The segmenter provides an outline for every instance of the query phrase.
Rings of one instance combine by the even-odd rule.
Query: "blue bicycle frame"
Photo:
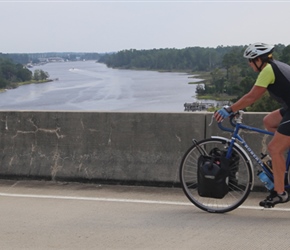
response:
[[[253,131],[262,134],[266,134],[272,136],[275,134],[266,130],[257,128],[242,124],[242,117],[243,111],[240,111],[239,117],[236,119],[236,123],[233,123],[232,119],[230,119],[230,122],[234,129],[231,129],[223,126],[221,122],[219,123],[218,124],[219,128],[224,131],[231,132],[232,134],[226,157],[227,158],[229,159],[232,153],[232,149],[235,142],[238,140],[240,143],[256,161],[261,167],[266,174],[273,180],[273,174],[266,168],[261,160],[248,145],[246,142],[239,134],[240,129],[245,130]],[[290,148],[287,153],[286,165],[285,178],[285,188],[290,188],[290,183],[288,183],[288,174],[290,162]]]

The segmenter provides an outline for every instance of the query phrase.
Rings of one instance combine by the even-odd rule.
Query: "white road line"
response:
[[[129,199],[105,198],[88,197],[70,196],[64,196],[46,195],[42,195],[22,194],[0,193],[0,196],[5,197],[29,198],[44,199],[50,199],[71,200],[89,201],[108,202],[130,203],[149,204],[167,205],[188,206],[195,206],[191,203],[189,202],[181,202],[163,201],[151,200]],[[290,208],[282,208],[276,207],[268,209],[257,206],[247,206],[241,205],[243,206],[238,207],[238,209],[260,210],[282,211],[286,212],[290,212]]]
[[[0,196],[5,197],[9,197],[28,198],[49,199],[54,199],[73,200],[94,201],[116,202],[127,203],[135,203],[154,204],[175,205],[192,205],[191,203],[179,202],[162,201],[150,200],[129,199],[125,199],[107,198],[86,197],[72,196],[62,196],[42,195],[22,194],[21,194],[0,193]]]

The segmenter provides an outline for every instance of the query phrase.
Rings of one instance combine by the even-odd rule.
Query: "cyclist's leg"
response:
[[[268,145],[268,150],[272,158],[272,163],[274,179],[274,191],[263,201],[259,205],[271,207],[278,203],[282,203],[288,201],[288,194],[285,190],[284,176],[285,176],[286,163],[284,155],[285,151],[290,147],[290,110],[281,109],[273,112],[267,116],[264,120],[265,125],[268,130],[276,133],[273,138]],[[275,128],[277,121],[280,121],[277,127],[277,131],[275,132]]]
[[[286,149],[290,147],[290,137],[282,134],[276,131],[272,140],[268,145],[268,150],[272,158],[272,164],[274,179],[274,190],[271,191],[270,195],[266,197],[266,199],[260,202],[260,206],[267,207],[273,207],[279,203],[283,203],[288,201],[288,194],[285,190],[285,183],[284,179],[286,166],[285,162],[284,153]]]
[[[266,129],[267,130],[274,133],[277,129],[279,125],[281,120],[282,120],[282,116],[284,115],[284,109],[279,109],[270,113],[264,117],[263,122]]]
[[[273,138],[269,144],[268,145],[268,150],[272,158],[272,164],[273,168],[274,180],[275,191],[276,191],[281,194],[284,190],[284,178],[286,167],[286,163],[284,155],[285,151],[290,147],[290,136],[287,136],[282,134],[278,132],[275,132],[275,134]]]
[[[273,138],[268,146],[268,150],[272,158],[272,162],[274,178],[275,190],[279,193],[284,192],[284,183],[285,163],[284,152],[290,145],[287,139],[287,136],[280,133],[276,131],[279,126],[282,119],[286,112],[286,110],[282,108],[274,111],[269,114],[265,116],[263,120],[265,128],[269,131],[275,133]]]

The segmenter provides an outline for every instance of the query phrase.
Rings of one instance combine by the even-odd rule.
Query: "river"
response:
[[[0,110],[58,110],[117,111],[152,112],[180,112],[184,111],[184,102],[195,102],[195,84],[188,84],[188,82],[199,81],[200,79],[189,78],[190,75],[183,73],[178,73],[147,71],[112,69],[103,64],[97,63],[94,61],[77,61],[75,62],[60,62],[50,63],[39,66],[35,66],[30,70],[41,69],[49,73],[51,79],[59,79],[52,82],[26,85],[0,93]]]

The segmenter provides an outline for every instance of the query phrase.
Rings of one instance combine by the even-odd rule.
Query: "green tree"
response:
[[[281,61],[286,62],[284,63],[290,64],[290,45],[289,45],[283,49],[283,52],[281,56]]]
[[[49,76],[48,72],[44,72],[43,70],[40,70],[40,78],[41,80],[45,80],[49,78]]]
[[[19,81],[20,82],[27,81],[31,80],[32,73],[20,63],[16,64],[10,59],[5,57],[1,57],[1,54],[0,57],[0,88],[6,88],[17,87]]]
[[[266,112],[270,112],[275,110],[281,108],[281,104],[280,104],[275,100],[271,97],[270,96],[268,92],[266,92],[261,98],[245,110],[255,112],[262,112],[260,111]]]
[[[228,72],[227,70],[228,77],[226,81],[226,83],[224,83],[224,92],[230,95],[237,95],[240,91],[240,87],[239,85],[241,80],[240,73],[240,67],[239,67],[236,65],[231,65],[233,66],[229,67]]]
[[[0,89],[5,88],[7,87],[8,83],[8,81],[4,79],[4,78],[0,76]]]
[[[214,88],[216,92],[217,93],[222,93],[224,92],[225,76],[224,72],[221,69],[217,68],[211,72],[211,86],[212,84]]]
[[[49,74],[40,69],[37,69],[34,71],[33,78],[35,81],[40,81],[45,80],[49,78]]]
[[[258,74],[250,68],[247,61],[243,56],[243,52],[247,46],[228,46],[227,47],[219,46],[215,48],[190,47],[183,49],[164,49],[142,50],[127,50],[112,54],[106,54],[100,57],[99,62],[105,63],[108,67],[131,68],[138,68],[154,70],[162,70],[177,71],[184,70],[188,72],[205,71],[210,72],[211,78],[204,86],[201,85],[196,88],[197,95],[216,94],[227,94],[231,96],[236,96],[236,100],[248,92],[254,84]],[[273,54],[274,58],[290,64],[290,46],[286,46],[278,43]],[[273,101],[270,97],[265,96],[249,109],[257,111],[268,111],[277,105]]]
[[[17,64],[16,67],[16,75],[18,80],[22,82],[26,81],[30,81],[32,78],[32,72],[26,68],[21,65],[22,64]]]

